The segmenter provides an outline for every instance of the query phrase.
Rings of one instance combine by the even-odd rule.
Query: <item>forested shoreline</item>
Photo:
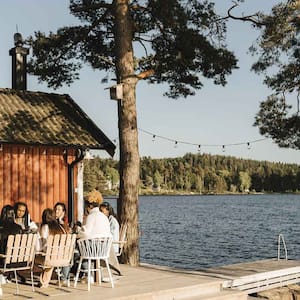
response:
[[[141,157],[140,178],[140,194],[191,194],[189,193],[202,194],[247,193],[271,193],[300,192],[300,165],[263,161],[249,160],[226,156],[203,154],[187,154],[182,157],[173,158],[155,159],[148,157]],[[84,193],[94,189],[98,189],[104,194],[114,194],[118,192],[119,179],[118,168],[118,161],[110,159],[102,159],[97,157],[84,161]]]

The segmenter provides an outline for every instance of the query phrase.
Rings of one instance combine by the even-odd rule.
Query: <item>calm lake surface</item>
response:
[[[182,196],[140,196],[139,214],[141,235],[140,240],[140,248],[141,262],[195,270],[210,267],[277,257],[277,251],[278,235],[283,233],[287,247],[289,259],[300,259],[300,195],[283,194],[285,195],[268,195]],[[109,200],[115,207],[115,201]]]

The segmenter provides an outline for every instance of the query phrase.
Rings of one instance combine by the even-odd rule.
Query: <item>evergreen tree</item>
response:
[[[139,80],[146,79],[150,83],[165,83],[169,84],[169,89],[165,94],[170,97],[176,98],[181,96],[185,97],[194,94],[194,90],[202,87],[202,77],[213,79],[214,83],[224,85],[226,81],[225,77],[235,68],[237,62],[233,54],[226,49],[225,38],[226,27],[225,22],[214,11],[214,2],[194,0],[187,1],[183,0],[113,0],[109,1],[101,0],[70,0],[70,12],[82,22],[78,25],[59,28],[56,33],[45,34],[38,31],[29,41],[33,49],[33,56],[30,71],[39,76],[40,80],[47,81],[49,86],[58,87],[65,83],[69,84],[78,78],[78,72],[82,62],[89,64],[92,68],[107,71],[112,71],[116,74],[117,83],[122,84],[123,92],[122,103],[118,102],[120,153],[120,195],[118,199],[118,212],[122,222],[128,222],[128,241],[125,248],[125,261],[133,266],[139,263],[138,241],[139,234],[138,221],[139,160],[135,89]],[[135,42],[143,46],[145,50],[144,54],[136,58],[133,51]]]
[[[270,15],[261,15],[260,20],[258,24],[261,29],[261,35],[256,46],[250,49],[255,53],[259,53],[259,60],[254,64],[252,68],[255,72],[265,74],[265,84],[273,90],[273,94],[268,97],[265,101],[261,103],[259,112],[256,116],[255,125],[259,127],[261,134],[271,138],[281,147],[288,147],[296,149],[300,149],[300,114],[299,99],[300,87],[299,83],[300,69],[300,65],[299,61],[300,55],[300,0],[287,0],[274,6]]]
[[[169,192],[174,192],[178,191],[186,193],[192,192],[201,193],[222,193],[231,192],[235,193],[247,190],[261,192],[294,192],[299,191],[300,166],[295,164],[274,163],[249,160],[237,159],[233,157],[217,156],[209,160],[213,165],[207,164],[206,168],[202,168],[200,163],[204,158],[208,158],[208,155],[198,155],[190,154],[187,156],[175,158],[161,159],[141,158],[141,175],[140,188],[151,189],[160,185],[164,189]],[[97,158],[88,162],[84,172],[84,182],[85,190],[89,191],[94,188],[99,186],[99,181],[102,178],[109,178],[113,168],[117,174],[117,162],[110,159],[109,160]],[[222,165],[226,169],[218,170],[214,170],[214,162],[223,161]],[[95,174],[101,177],[95,179]],[[182,170],[179,172],[179,165]]]

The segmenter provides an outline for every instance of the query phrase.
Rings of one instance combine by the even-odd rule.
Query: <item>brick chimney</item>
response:
[[[22,46],[24,45],[24,44],[22,36],[20,33],[15,33],[14,36],[14,41],[15,47],[11,49],[10,49],[9,53],[12,58],[12,89],[22,90],[26,90],[27,88],[27,67],[26,58],[29,53],[29,49]]]

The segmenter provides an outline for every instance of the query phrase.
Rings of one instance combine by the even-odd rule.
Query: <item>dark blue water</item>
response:
[[[141,262],[188,269],[198,269],[229,264],[277,257],[277,248],[278,234],[283,233],[288,250],[288,259],[300,259],[300,195],[227,195],[225,196],[141,196],[139,211],[141,238],[140,236],[140,250]]]

